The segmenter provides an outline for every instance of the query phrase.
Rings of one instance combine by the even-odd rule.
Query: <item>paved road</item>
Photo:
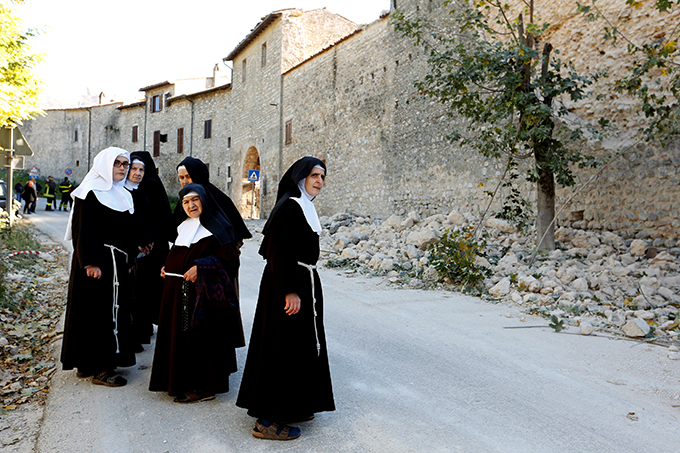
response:
[[[680,362],[668,360],[664,348],[608,339],[555,333],[549,328],[507,329],[503,327],[547,322],[530,316],[525,323],[519,321],[515,310],[451,292],[399,290],[386,287],[383,281],[322,269],[321,274],[326,301],[326,325],[337,412],[319,414],[316,419],[303,425],[303,437],[291,442],[260,441],[249,434],[254,421],[234,404],[242,373],[231,375],[232,390],[207,403],[176,405],[169,396],[147,391],[153,352],[151,348],[138,356],[138,365],[123,370],[130,384],[116,389],[94,386],[70,372],[55,372],[37,452],[261,452],[280,451],[315,452],[604,452],[678,451],[680,447],[680,408],[671,406],[680,391]],[[246,330],[249,335],[262,267],[255,242],[247,241],[243,249],[241,276],[242,309]],[[32,219],[38,227],[60,239],[66,222],[66,214],[38,212]],[[242,369],[246,349],[241,349],[237,359]],[[277,391],[274,376],[272,389],[263,391]]]

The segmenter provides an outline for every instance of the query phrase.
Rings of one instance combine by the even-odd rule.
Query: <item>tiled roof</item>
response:
[[[173,84],[169,81],[165,81],[163,82],[162,82],[145,87],[139,89],[139,91],[148,91],[152,89],[159,88],[163,86],[170,85],[172,85]]]
[[[279,12],[275,12],[270,14],[262,19],[260,23],[251,31],[245,39],[240,42],[237,46],[228,56],[223,59],[225,61],[231,61],[241,52],[252,42],[271,24],[277,19],[283,15]]]

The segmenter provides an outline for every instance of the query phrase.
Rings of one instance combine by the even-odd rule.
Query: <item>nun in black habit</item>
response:
[[[223,192],[209,181],[209,169],[201,160],[189,156],[181,161],[177,168],[182,187],[189,183],[201,184],[209,194],[213,197],[217,204],[226,215],[232,226],[236,237],[240,245],[244,239],[248,239],[252,237],[240,213],[230,198]],[[174,210],[174,215],[177,226],[183,219],[183,211],[179,203]]]
[[[335,410],[323,320],[323,297],[320,280],[315,266],[319,256],[319,236],[321,229],[319,219],[312,201],[323,185],[326,169],[325,164],[317,158],[305,157],[293,164],[284,175],[279,185],[276,204],[263,230],[264,238],[259,252],[267,261],[262,278],[245,368],[236,406],[248,409],[249,416],[258,418],[252,433],[255,437],[290,441],[300,435],[300,428],[287,426],[287,423],[311,420],[317,412]]]
[[[131,331],[130,301],[132,296],[129,272],[134,257],[136,240],[133,224],[133,202],[130,193],[123,188],[129,164],[129,153],[123,149],[111,147],[103,150],[95,157],[93,165],[81,184],[73,193],[75,203],[70,215],[65,236],[65,240],[72,240],[74,250],[71,267],[61,359],[63,370],[78,369],[78,377],[92,377],[93,384],[117,387],[127,384],[126,379],[115,372],[116,367],[127,367],[135,365],[134,344]]]
[[[135,224],[134,228],[139,232],[141,241],[138,245],[139,253],[135,255],[134,280],[133,328],[138,343],[149,344],[153,329],[153,324],[158,324],[164,281],[160,273],[168,254],[170,241],[174,240],[176,233],[172,218],[172,213],[164,186],[158,175],[155,164],[149,152],[138,151],[131,153],[130,170],[125,185],[126,189],[131,192],[135,207],[134,220]]]
[[[161,274],[165,280],[150,386],[150,391],[166,391],[178,403],[192,403],[214,399],[215,394],[229,391],[229,377],[237,368],[235,348],[244,347],[245,343],[238,300],[231,282],[238,273],[240,263],[236,237],[232,225],[204,187],[198,184],[187,184],[179,193],[184,219],[179,226],[176,242],[170,251]]]

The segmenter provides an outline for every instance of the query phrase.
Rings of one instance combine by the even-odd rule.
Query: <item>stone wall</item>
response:
[[[248,169],[257,169],[261,171],[256,196],[262,198],[261,212],[268,213],[274,206],[278,181],[282,173],[282,161],[283,131],[286,119],[283,113],[286,100],[282,98],[282,88],[281,72],[297,64],[355,30],[356,24],[323,9],[303,13],[297,10],[288,10],[281,12],[281,16],[259,34],[235,56],[232,62],[234,69],[232,92],[233,109],[231,115],[234,134],[232,140],[236,167],[232,171],[234,180],[231,191],[232,198],[245,216],[250,216],[249,204],[252,196],[250,183],[246,180]],[[258,155],[259,168],[244,168],[247,162],[254,162],[249,156]],[[262,44],[266,44],[266,65],[262,65]],[[245,81],[243,76],[244,60],[246,69]]]
[[[169,193],[179,190],[175,167],[184,156],[193,155],[210,164],[211,180],[230,195],[246,218],[250,215],[250,199],[262,200],[253,212],[267,214],[274,205],[278,180],[291,163],[303,155],[319,156],[328,164],[327,186],[316,204],[322,214],[331,214],[351,208],[382,217],[414,211],[422,216],[486,210],[489,199],[485,192],[494,190],[505,166],[503,161],[482,158],[477,152],[451,143],[444,138],[462,120],[449,116],[441,104],[416,91],[412,83],[427,73],[426,61],[420,50],[395,32],[387,15],[360,29],[345,19],[322,10],[307,12],[285,10],[267,17],[267,26],[248,36],[231,55],[233,68],[232,84],[191,94],[175,92],[177,85],[164,83],[146,88],[146,98],[170,93],[169,102],[161,112],[151,113],[147,103],[123,107],[116,105],[54,111],[22,128],[37,155],[26,164],[39,163],[42,171],[61,175],[64,155],[71,162],[78,161],[75,179],[82,179],[91,158],[103,147],[115,145],[131,150],[146,149],[152,153],[154,129],[168,136],[156,161]],[[677,242],[680,151],[677,143],[666,146],[632,144],[628,132],[634,125],[624,121],[630,103],[607,92],[603,104],[573,104],[574,113],[583,121],[606,115],[624,120],[622,129],[608,139],[585,150],[601,158],[619,156],[601,170],[577,170],[577,188],[558,190],[558,209],[576,190],[580,190],[560,216],[560,224],[581,228],[617,230],[627,237],[652,238],[656,244],[671,247]],[[540,5],[542,17],[553,24],[544,37],[562,50],[561,58],[587,70],[621,67],[615,63],[626,56],[601,44],[601,34],[574,14],[572,2],[561,0]],[[398,0],[396,6],[441,25],[448,15],[440,0]],[[625,7],[625,0],[615,0],[606,4],[608,12],[615,12],[622,26],[633,26],[634,33],[650,34],[650,17]],[[254,194],[246,173],[253,168],[262,172]],[[184,127],[184,153],[177,154],[177,128]],[[212,119],[212,138],[203,138],[205,120]],[[535,200],[535,188],[525,184],[522,188],[527,199]],[[132,126],[139,125],[139,142],[131,143]],[[286,124],[291,122],[291,143],[285,143]],[[583,189],[579,188],[597,171],[597,177]],[[79,142],[73,142],[75,129],[79,129]],[[262,47],[266,45],[266,61],[263,66]],[[492,213],[499,209],[498,202],[490,207]]]
[[[251,214],[244,211],[248,198],[248,191],[251,186],[247,181],[247,170],[257,170],[261,168],[261,184],[265,185],[278,179],[278,170],[280,135],[280,74],[282,61],[281,38],[282,19],[278,19],[253,40],[232,62],[234,69],[232,92],[232,109],[229,120],[233,131],[232,142],[232,173],[231,196],[237,206],[243,208],[241,213],[247,217]],[[247,154],[259,156],[260,168],[244,168]],[[266,44],[266,62],[262,67],[262,44]],[[243,80],[243,60],[246,61],[246,76]]]
[[[144,150],[146,137],[145,124],[145,104],[143,102],[128,106],[121,106],[117,109],[119,110],[118,126],[120,130],[120,147],[131,152]],[[133,127],[137,126],[137,141],[133,141]]]
[[[383,217],[415,210],[423,215],[448,212],[452,209],[467,211],[485,209],[489,198],[483,192],[495,185],[503,169],[502,163],[484,159],[475,152],[452,145],[445,137],[459,120],[450,118],[440,104],[417,92],[412,82],[426,73],[424,58],[412,44],[395,33],[389,17],[385,16],[320,54],[284,73],[284,121],[293,121],[293,142],[283,147],[283,165],[284,169],[301,156],[310,155],[322,157],[328,165],[329,175],[323,195],[316,202],[322,213],[330,214],[352,208]],[[435,17],[442,15],[441,7],[431,2],[422,2],[428,15]]]
[[[118,107],[121,103],[114,103],[95,107],[52,110],[47,110],[46,115],[35,120],[25,122],[21,129],[34,152],[34,156],[26,157],[25,164],[27,172],[34,165],[40,170],[41,178],[51,175],[60,180],[65,176],[65,169],[70,168],[73,172],[69,179],[80,182],[87,172],[98,150],[111,146],[120,146],[120,130],[118,124]]]
[[[620,232],[625,238],[652,239],[653,246],[678,247],[680,220],[680,142],[673,142],[664,147],[640,143],[626,150],[619,155],[609,155],[612,159],[610,163],[600,169],[579,171],[579,182],[586,183],[593,175],[597,176],[561,215],[563,225],[585,229],[602,229]],[[560,192],[560,200],[564,201],[573,194],[573,189]]]

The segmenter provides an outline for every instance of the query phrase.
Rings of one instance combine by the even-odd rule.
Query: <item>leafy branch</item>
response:
[[[640,128],[639,132],[645,140],[659,140],[663,147],[669,139],[680,135],[680,64],[677,60],[680,29],[680,20],[668,33],[664,33],[666,39],[644,36],[645,41],[637,44],[633,38],[623,33],[599,7],[596,0],[591,0],[585,3],[576,3],[578,12],[590,23],[602,19],[608,25],[604,27],[603,40],[615,46],[619,37],[628,43],[627,50],[633,61],[627,66],[627,74],[615,80],[611,88],[614,92],[631,96],[639,100],[639,109],[650,122]],[[680,0],[656,0],[653,7],[657,14],[680,15]],[[643,2],[635,0],[626,0],[626,4],[635,9],[643,8]]]

